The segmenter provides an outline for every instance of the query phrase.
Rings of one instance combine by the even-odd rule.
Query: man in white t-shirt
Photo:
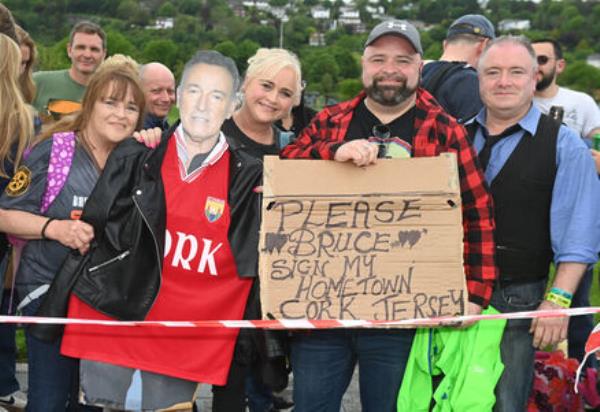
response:
[[[557,78],[564,70],[566,66],[560,45],[550,38],[531,42],[536,53],[538,62],[538,78],[534,101],[543,113],[548,113],[552,106],[561,106],[564,111],[562,121],[568,126],[576,130],[585,138],[590,138],[595,134],[600,132],[600,109],[592,97],[587,94],[558,86]]]
[[[542,39],[531,42],[538,60],[538,76],[534,101],[543,113],[549,113],[551,107],[556,106],[563,108],[562,122],[574,129],[584,138],[589,139],[600,132],[600,109],[592,97],[581,92],[558,86],[557,77],[564,71],[566,63],[563,57],[561,47],[554,39]],[[593,328],[593,315],[571,317],[568,332],[568,347],[569,357],[573,357],[581,361],[585,352],[584,349],[586,340]],[[579,307],[590,306],[589,296],[592,279],[593,266],[589,265],[572,300],[572,307]],[[600,172],[599,163],[597,159],[599,153],[593,151],[599,174]],[[595,359],[587,362],[589,366],[595,366]]]

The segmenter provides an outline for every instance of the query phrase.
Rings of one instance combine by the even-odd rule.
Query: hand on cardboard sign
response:
[[[378,155],[378,145],[369,142],[365,139],[358,139],[346,143],[339,147],[334,156],[334,160],[341,162],[352,161],[357,166],[361,167],[370,165],[375,163]]]
[[[569,318],[565,316],[553,317],[533,318],[529,332],[533,334],[533,346],[539,349],[543,349],[549,345],[553,346],[566,339],[568,326]],[[544,300],[537,309],[540,310],[563,309],[560,306],[552,302]]]
[[[138,132],[137,131],[133,133],[133,137],[140,143],[144,144],[147,148],[153,148],[157,147],[161,140],[162,132],[160,128],[156,127],[155,128],[142,130]]]
[[[481,306],[477,304],[472,302],[468,302],[467,309],[467,315],[478,315],[482,313],[482,308]],[[478,321],[472,320],[468,321],[465,321],[460,324],[459,327],[464,328],[468,327],[472,325]]]

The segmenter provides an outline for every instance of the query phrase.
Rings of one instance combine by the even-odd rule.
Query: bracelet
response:
[[[557,294],[552,292],[549,292],[544,299],[550,302],[554,303],[559,306],[565,308],[569,308],[571,304],[571,299],[568,299],[563,296]]]
[[[553,293],[564,297],[567,299],[572,300],[573,296],[573,294],[566,291],[566,290],[556,287],[552,287],[550,291],[550,293]]]
[[[41,230],[41,235],[42,239],[48,239],[45,233],[47,228],[52,221],[57,220],[54,218],[48,218],[44,224]]]

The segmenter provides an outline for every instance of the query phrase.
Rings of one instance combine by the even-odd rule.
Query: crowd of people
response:
[[[432,157],[449,151],[457,156],[463,227],[464,272],[468,296],[467,314],[545,310],[588,306],[592,272],[600,250],[600,153],[586,145],[600,130],[600,110],[590,96],[558,86],[557,78],[566,66],[560,45],[552,39],[530,40],[521,36],[496,36],[493,24],[482,15],[465,15],[450,24],[439,61],[424,61],[419,31],[407,21],[387,20],[375,26],[366,39],[361,60],[363,90],[354,98],[315,112],[304,106],[301,64],[295,53],[279,48],[259,48],[242,78],[233,60],[213,50],[198,50],[187,62],[179,80],[161,62],[138,63],[126,55],[109,56],[104,30],[92,21],[75,23],[66,48],[72,66],[63,70],[34,72],[37,47],[29,35],[15,23],[9,11],[0,3],[0,181],[1,313],[103,320],[238,320],[262,318],[258,261],[263,159],[268,154],[288,159],[309,158],[352,163],[357,167],[372,167],[382,155],[376,128],[386,127],[388,139],[403,148],[387,157]],[[365,411],[415,410],[417,403],[429,410],[431,397],[445,410],[525,411],[532,387],[535,351],[569,338],[569,355],[580,360],[594,320],[583,316],[509,320],[496,326],[492,337],[479,329],[481,322],[441,328],[424,335],[412,329],[333,329],[310,331],[112,327],[77,324],[65,326],[38,324],[25,328],[29,369],[26,406],[15,377],[15,325],[0,323],[0,409],[38,411],[91,410],[194,410],[200,383],[212,385],[212,409],[217,412],[264,412],[294,406],[295,412],[337,412],[358,364],[361,408]],[[417,392],[412,385],[433,371],[415,372],[419,356],[429,356],[426,341],[442,330],[449,351],[476,346],[488,354],[477,360],[486,376],[466,362],[462,366],[472,381],[484,380],[487,385],[449,389],[450,397]],[[292,401],[277,394],[287,387],[290,368],[294,378]],[[176,104],[180,119],[170,122],[169,115]],[[444,380],[457,381],[456,371],[446,371]],[[550,264],[557,268],[549,284]]]

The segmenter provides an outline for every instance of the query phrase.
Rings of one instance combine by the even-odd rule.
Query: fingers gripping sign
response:
[[[368,166],[375,163],[378,155],[378,145],[371,143],[364,139],[358,139],[346,143],[339,147],[334,156],[334,160],[341,162],[352,161],[357,166],[361,167]]]

